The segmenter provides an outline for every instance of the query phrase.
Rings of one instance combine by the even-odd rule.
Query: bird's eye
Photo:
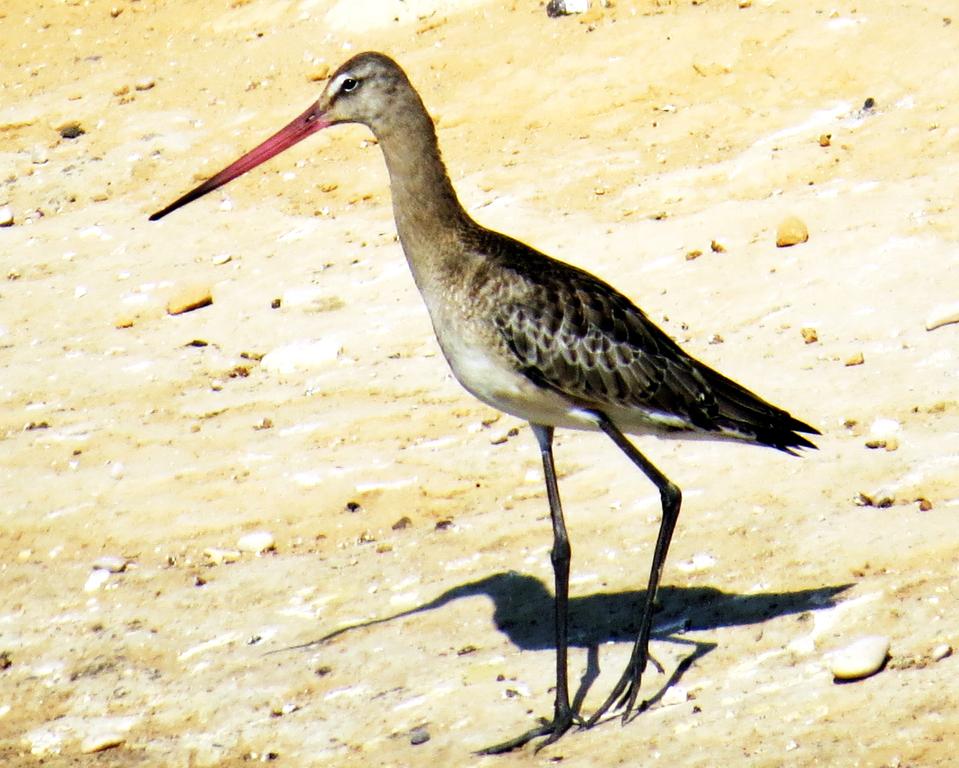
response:
[[[359,85],[359,80],[350,77],[343,80],[341,86],[340,91],[348,93],[354,91]]]

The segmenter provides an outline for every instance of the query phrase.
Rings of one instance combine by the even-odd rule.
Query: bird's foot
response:
[[[585,722],[583,727],[591,729],[610,709],[621,710],[621,721],[624,726],[634,711],[638,714],[646,709],[647,702],[642,700],[637,707],[637,700],[640,688],[643,668],[645,664],[645,659],[642,668],[633,661],[628,665],[623,674],[611,693],[603,703]]]
[[[552,720],[541,718],[540,725],[512,739],[477,751],[477,755],[493,755],[506,753],[522,747],[534,739],[545,737],[543,741],[536,745],[535,753],[557,741],[574,726],[585,727],[586,721],[570,709],[561,713],[557,713]]]

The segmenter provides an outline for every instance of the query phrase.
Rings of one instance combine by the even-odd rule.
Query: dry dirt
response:
[[[959,19],[953,2],[625,1],[575,17],[549,20],[539,2],[215,0],[211,2],[5,0],[0,10],[0,207],[10,206],[15,223],[0,230],[0,764],[15,766],[426,765],[957,766],[958,655],[934,661],[937,645],[959,646],[959,323],[925,330],[934,308],[959,301]],[[685,492],[685,504],[666,570],[652,651],[665,671],[649,670],[643,692],[651,707],[623,728],[615,719],[542,751],[479,759],[472,751],[525,730],[551,711],[550,532],[537,451],[527,427],[472,400],[449,375],[395,238],[380,151],[360,126],[328,130],[217,193],[155,224],[147,216],[299,114],[316,96],[329,69],[360,49],[383,49],[402,62],[433,113],[454,183],[475,218],[614,282],[692,353],[821,429],[820,450],[797,459],[750,446],[637,438],[637,443]],[[573,688],[597,665],[582,711],[597,707],[624,665],[659,518],[656,491],[603,436],[559,432],[556,451],[573,545]],[[882,672],[858,683],[834,684],[826,654],[868,633],[889,636],[892,656]],[[232,550],[242,534],[267,530],[277,550],[214,565],[205,550]],[[317,359],[292,371],[265,367],[261,354],[310,341]],[[188,286],[212,287],[213,305],[174,317],[165,302]],[[809,242],[777,249],[776,226],[789,214],[806,221]],[[129,562],[99,584],[93,564],[107,554]],[[65,139],[59,130],[75,120],[84,133]],[[120,744],[88,755],[97,738]]]

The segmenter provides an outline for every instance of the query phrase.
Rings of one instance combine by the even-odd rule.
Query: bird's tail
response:
[[[764,400],[744,387],[713,370],[699,371],[707,378],[719,405],[720,417],[715,425],[722,431],[730,431],[741,434],[744,439],[751,440],[795,455],[794,448],[817,449],[816,445],[802,434],[817,435],[822,434],[819,430]]]

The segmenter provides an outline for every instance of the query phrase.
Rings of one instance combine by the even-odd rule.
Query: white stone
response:
[[[13,225],[15,220],[12,208],[9,206],[0,207],[0,227],[8,227]]]
[[[121,745],[125,742],[125,738],[122,734],[114,732],[109,732],[105,733],[92,734],[84,738],[81,743],[81,752],[85,754],[95,753]]]
[[[111,574],[109,570],[101,568],[95,568],[91,573],[85,583],[83,588],[85,592],[90,593],[97,591],[107,582]]]
[[[897,420],[886,418],[877,418],[872,423],[869,430],[870,435],[877,438],[882,438],[894,435],[900,431],[901,425]]]
[[[925,327],[927,331],[934,330],[945,325],[959,322],[959,302],[954,303],[939,305],[933,308],[930,312],[925,322]],[[1,226],[3,221],[0,221]]]
[[[684,572],[691,573],[708,570],[714,566],[717,562],[715,557],[708,553],[696,553],[691,559],[684,561],[678,563],[676,567]]]
[[[678,685],[671,685],[664,693],[661,699],[662,706],[673,706],[684,703],[689,700],[689,692],[684,686]]]
[[[125,558],[111,555],[105,555],[96,559],[93,563],[93,568],[99,570],[104,570],[110,573],[120,573],[126,570],[128,562]]]
[[[940,661],[950,656],[953,651],[952,647],[947,643],[943,643],[936,646],[931,652],[931,656],[934,661]]]
[[[336,360],[342,350],[340,342],[336,339],[329,338],[317,341],[307,340],[296,341],[277,348],[266,354],[261,361],[261,367],[266,370],[282,374],[289,374],[299,371],[307,371],[325,367]]]
[[[557,12],[561,14],[565,14],[569,15],[574,14],[585,13],[589,7],[589,0],[561,0],[557,5]]]
[[[30,732],[24,737],[24,741],[29,745],[31,754],[37,757],[59,754],[62,746],[62,736],[58,733],[52,730],[44,728],[40,728]]]
[[[239,538],[237,542],[237,547],[242,551],[258,554],[275,549],[275,538],[270,532],[264,531],[257,531],[245,535]]]
[[[837,680],[855,680],[867,677],[879,671],[888,656],[890,648],[890,641],[888,637],[879,635],[872,635],[862,637],[849,645],[832,653],[830,660],[830,669]]]

